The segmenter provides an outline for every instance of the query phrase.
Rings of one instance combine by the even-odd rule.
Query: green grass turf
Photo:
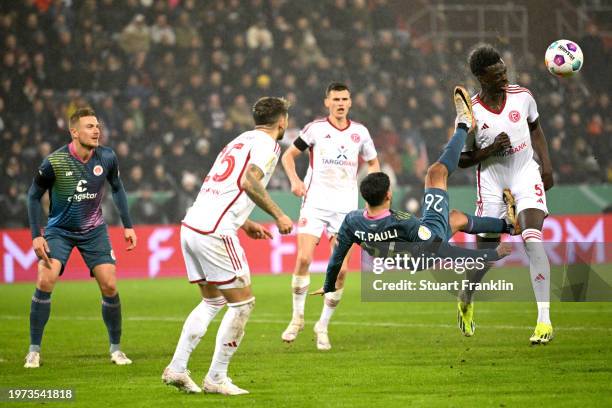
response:
[[[52,403],[51,406],[180,406],[198,404],[202,406],[308,406],[331,407],[477,406],[498,407],[521,406],[610,406],[612,377],[612,303],[552,303],[552,316],[557,336],[549,346],[528,346],[536,315],[534,303],[476,303],[477,332],[474,338],[463,338],[455,326],[455,303],[360,303],[359,276],[351,273],[344,297],[330,327],[333,349],[328,352],[317,352],[311,328],[321,309],[322,298],[308,298],[306,328],[293,345],[284,344],[279,340],[290,315],[290,276],[257,276],[253,279],[257,304],[248,324],[245,338],[230,366],[230,375],[238,385],[249,390],[251,395],[232,397],[212,395],[185,395],[161,383],[160,376],[171,357],[185,317],[199,301],[197,288],[180,279],[119,281],[124,318],[123,349],[135,364],[120,368],[109,363],[107,337],[100,315],[99,293],[95,282],[60,282],[53,293],[52,311],[43,342],[43,367],[29,371],[22,367],[28,344],[29,310],[33,284],[0,285],[0,387],[37,388],[74,388],[77,400],[70,403]],[[191,358],[190,367],[194,380],[199,383],[209,366],[219,315]],[[317,288],[323,277],[313,276],[312,289]],[[23,402],[4,406],[41,406]]]

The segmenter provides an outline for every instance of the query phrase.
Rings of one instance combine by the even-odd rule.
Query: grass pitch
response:
[[[306,307],[307,326],[294,344],[281,343],[280,336],[290,318],[290,276],[255,276],[253,280],[257,302],[241,346],[230,364],[230,375],[237,385],[251,391],[250,395],[231,397],[212,395],[186,395],[161,383],[160,375],[172,356],[184,319],[199,300],[198,289],[181,279],[119,281],[124,320],[122,345],[125,352],[135,362],[132,366],[118,367],[109,363],[107,335],[100,313],[99,291],[95,282],[60,281],[53,294],[51,316],[44,335],[41,369],[27,370],[22,367],[29,340],[29,308],[33,284],[0,285],[0,387],[23,388],[73,388],[76,394],[74,402],[53,402],[50,406],[127,406],[134,407],[198,405],[202,406],[329,407],[481,406],[492,407],[529,406],[609,406],[612,399],[612,303],[553,303],[551,309],[557,338],[547,346],[530,346],[527,342],[535,324],[535,303],[476,303],[476,337],[464,339],[456,327],[456,305],[452,303],[360,303],[359,275],[350,274],[345,294],[330,326],[331,352],[316,351],[312,328],[321,310],[322,298],[309,297]],[[192,357],[189,367],[196,382],[200,383],[208,368],[220,319],[218,315]],[[40,406],[39,403],[24,402],[12,404],[0,402],[6,406]],[[313,276],[312,290],[320,286],[323,276]]]

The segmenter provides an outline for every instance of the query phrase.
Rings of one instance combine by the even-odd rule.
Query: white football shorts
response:
[[[185,262],[188,278],[191,283],[208,284],[215,284],[219,289],[242,288],[250,285],[250,271],[244,251],[241,246],[237,236],[221,235],[207,235],[194,231],[183,224],[180,232],[182,252]]]
[[[332,211],[307,207],[303,207],[300,212],[298,223],[298,234],[308,234],[321,238],[324,228],[326,230],[328,235],[336,235],[347,213],[340,213]]]
[[[549,214],[546,203],[546,195],[540,173],[537,167],[523,169],[519,174],[512,178],[512,181],[509,186],[503,186],[498,183],[488,183],[485,179],[481,180],[482,184],[479,187],[477,206],[475,215],[485,217],[506,218],[507,214],[507,208],[503,198],[503,188],[509,188],[515,199],[517,215],[525,209],[533,208],[541,210],[547,215]],[[494,237],[499,236],[499,234],[478,234],[483,237]]]

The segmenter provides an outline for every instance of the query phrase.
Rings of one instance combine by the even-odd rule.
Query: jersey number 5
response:
[[[427,193],[424,198],[424,202],[426,207],[426,210],[431,210],[429,209],[433,206],[434,211],[439,212],[439,213],[443,211],[443,209],[440,205],[444,197],[442,195]]]
[[[243,148],[244,144],[242,143],[238,143],[228,148],[227,145],[224,149],[221,154],[221,159],[220,163],[223,164],[223,163],[227,165],[226,169],[221,173],[214,174],[211,179],[216,182],[220,182],[226,180],[231,174],[234,169],[235,165],[235,157],[231,155],[233,149],[239,150]]]

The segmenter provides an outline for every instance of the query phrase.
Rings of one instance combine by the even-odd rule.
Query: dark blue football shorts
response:
[[[93,268],[98,265],[103,264],[115,264],[115,257],[111,245],[106,224],[103,224],[85,233],[80,233],[68,231],[58,228],[50,228],[45,231],[45,238],[48,244],[50,251],[49,257],[60,261],[62,265],[60,275],[64,273],[64,268],[74,247],[77,247],[90,271],[90,276],[93,276]]]

